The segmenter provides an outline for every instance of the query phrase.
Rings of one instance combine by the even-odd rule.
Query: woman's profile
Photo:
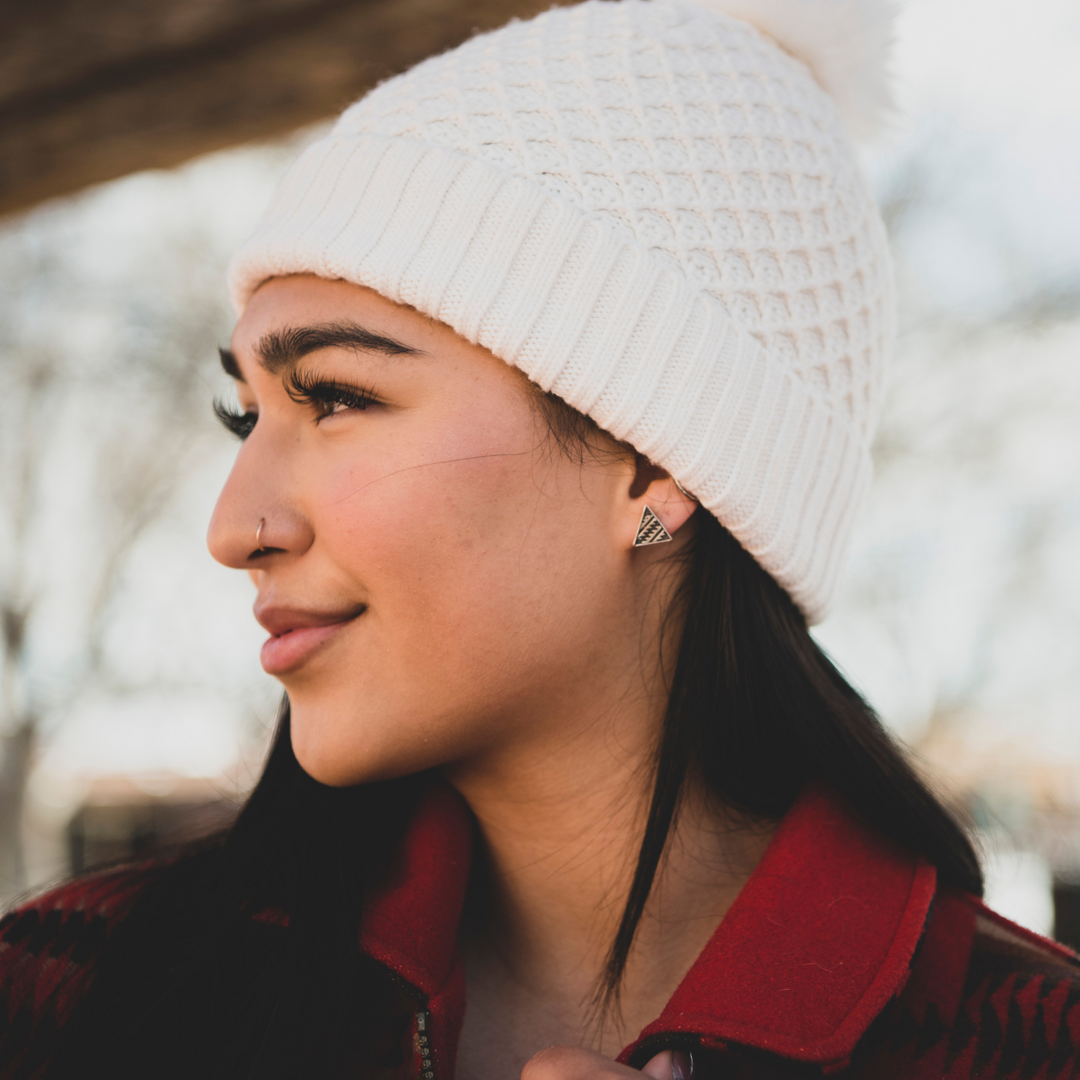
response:
[[[209,526],[211,554],[253,579],[264,667],[287,691],[264,774],[227,832],[146,863],[97,870],[23,906],[0,923],[0,1078],[394,1078],[398,1080],[669,1080],[833,1076],[863,1079],[1080,1076],[1080,965],[1069,951],[1011,924],[983,906],[980,865],[966,834],[807,632],[826,613],[871,470],[869,452],[895,320],[887,237],[850,143],[881,113],[888,10],[875,0],[590,0],[482,35],[379,85],[298,159],[228,277],[239,322],[222,360],[239,402],[215,408],[242,444]]]

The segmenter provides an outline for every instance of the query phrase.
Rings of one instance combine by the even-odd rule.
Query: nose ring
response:
[[[265,522],[265,518],[261,518],[256,530],[256,540],[257,550],[261,552],[266,550],[261,541],[261,535]]]

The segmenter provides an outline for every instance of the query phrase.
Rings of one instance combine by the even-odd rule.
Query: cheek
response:
[[[394,439],[393,451],[341,454],[331,468],[325,460],[310,464],[306,494],[318,543],[355,598],[369,606],[344,654],[288,688],[294,703],[294,745],[303,766],[318,779],[337,784],[390,777],[457,760],[518,734],[534,738],[536,704],[557,684],[571,689],[593,680],[611,627],[598,628],[619,609],[619,553],[612,550],[602,480],[596,487],[573,466],[554,476],[547,451],[535,452],[530,428],[525,435],[495,431],[479,422],[457,425],[453,437],[433,429],[429,441]]]
[[[505,518],[514,514],[513,492],[528,479],[518,455],[496,449],[490,442],[440,438],[427,445],[421,439],[392,453],[371,452],[312,471],[322,478],[318,492],[313,491],[319,540],[330,550],[333,560],[365,587],[377,590],[379,581],[392,577],[396,588],[432,579],[437,566],[459,562],[482,549],[491,530],[505,528]]]
[[[448,687],[467,681],[473,687],[531,679],[529,669],[575,641],[593,606],[601,604],[614,567],[598,500],[582,499],[580,476],[554,481],[529,450],[504,451],[496,440],[460,440],[449,454],[443,438],[440,454],[419,452],[392,462],[372,459],[328,474],[318,528],[334,562],[356,582],[369,606],[386,677]]]

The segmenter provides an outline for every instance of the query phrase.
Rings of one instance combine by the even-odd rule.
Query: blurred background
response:
[[[286,165],[328,117],[373,82],[481,29],[547,5],[518,0],[102,0],[56,0],[6,12],[0,42],[0,614],[3,654],[0,730],[0,903],[101,859],[135,854],[226,820],[257,774],[280,694],[261,670],[248,580],[212,562],[202,540],[212,506],[236,449],[209,411],[213,395],[229,393],[214,353],[232,329],[222,283],[226,259],[252,227]],[[988,865],[991,903],[1026,925],[1080,946],[1080,154],[1080,7],[1071,0],[907,0],[899,20],[894,66],[899,109],[888,136],[863,152],[893,239],[901,293],[901,333],[876,452],[877,477],[836,612],[816,632],[820,641],[912,750],[935,785],[973,818]]]

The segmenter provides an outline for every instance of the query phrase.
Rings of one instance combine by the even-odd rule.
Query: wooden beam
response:
[[[97,0],[39,0],[3,17],[0,27],[0,214],[23,210],[43,200],[145,168],[173,166],[193,156],[250,140],[272,137],[333,114],[379,80],[464,40],[477,30],[497,27],[513,16],[527,17],[550,6],[548,0]]]

